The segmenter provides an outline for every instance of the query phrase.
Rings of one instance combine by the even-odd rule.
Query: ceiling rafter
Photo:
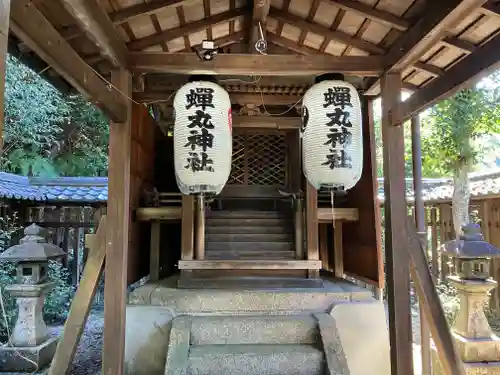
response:
[[[475,45],[467,41],[457,38],[459,37],[448,36],[450,37],[445,37],[441,42],[446,45],[452,47],[462,50],[462,51],[467,53],[471,53],[475,51],[476,47]]]
[[[444,70],[428,63],[424,63],[419,61],[415,63],[414,62],[413,67],[417,70],[426,72],[432,75],[437,77],[442,75],[444,72]]]
[[[322,0],[313,0],[313,2],[311,5],[311,7],[307,17],[306,20],[310,22],[313,22],[320,4],[321,4]],[[298,45],[302,46],[307,36],[308,32],[307,30],[301,30],[301,33],[298,40]]]
[[[206,29],[207,27],[231,20],[243,15],[245,12],[245,8],[240,8],[227,11],[205,19],[187,24],[184,26],[173,29],[163,31],[163,32],[144,37],[128,43],[127,46],[130,51],[139,51],[155,45],[160,44],[163,42],[186,36],[192,33]]]
[[[378,76],[384,68],[384,60],[382,56],[338,56],[322,55],[306,56],[290,54],[271,54],[267,55],[257,54],[221,54],[211,61],[201,61],[194,53],[177,53],[133,52],[128,55],[131,69],[135,72],[164,72],[182,74],[196,74],[200,73],[211,74],[281,76],[293,76],[314,75],[334,71],[341,73],[365,76]]]
[[[443,0],[430,2],[424,13],[426,16],[421,18],[409,29],[396,40],[387,53],[387,71],[402,71],[410,66],[418,60],[432,46],[442,40],[448,30],[459,22],[465,15],[470,13],[485,3],[486,0]],[[379,79],[373,81],[367,91],[370,94],[374,94],[379,86]]]
[[[332,0],[329,2],[346,11],[354,12],[375,22],[402,31],[406,30],[411,26],[409,21],[392,14],[388,12],[377,9],[370,6],[357,1],[349,0]]]
[[[267,40],[271,43],[284,48],[292,52],[293,52],[309,56],[319,54],[329,55],[328,54],[319,52],[318,50],[302,45],[300,45],[294,41],[288,39],[278,35],[271,33],[267,33]]]
[[[489,0],[482,6],[481,11],[486,15],[496,17],[500,17],[500,3],[496,0]]]
[[[113,90],[109,90],[107,85],[64,39],[36,7],[28,0],[17,0],[11,3],[11,15],[10,26],[15,35],[19,38],[33,51],[72,85],[83,94],[89,97],[110,116],[113,121],[122,122],[126,119],[127,115],[124,98]]]
[[[445,97],[465,87],[473,81],[476,81],[490,72],[500,67],[500,61],[498,61],[498,52],[500,49],[500,36],[498,36],[477,48],[476,52],[463,58],[458,64],[454,65],[449,69],[439,78],[433,80],[417,91],[409,98],[401,104],[401,119],[406,120],[415,114],[419,113]]]
[[[216,46],[219,47],[225,47],[239,42],[244,39],[244,33],[243,31],[239,31],[232,34],[227,35],[213,40]],[[197,48],[201,47],[201,43],[199,44],[193,45],[193,46],[189,48],[185,48],[184,50],[178,52],[191,52],[193,48]]]
[[[73,17],[83,32],[87,35],[89,39],[93,41],[99,49],[101,54],[116,67],[126,67],[126,56],[128,52],[126,47],[108,15],[96,0],[62,0],[62,3],[65,8]]]
[[[306,30],[333,40],[338,41],[347,45],[351,45],[354,47],[369,53],[377,55],[382,55],[385,51],[380,47],[376,45],[359,38],[356,38],[343,32],[337,30],[333,30],[318,24],[306,20],[291,13],[272,7],[271,6],[270,15],[271,17],[276,19],[279,21],[293,25],[301,29]]]
[[[250,52],[255,53],[259,53],[255,48],[255,44],[260,37],[260,33],[259,22],[260,22],[262,32],[265,38],[266,28],[266,24],[271,4],[271,0],[253,0],[252,18],[250,40],[250,45],[249,43]]]
[[[334,19],[330,27],[331,30],[336,30],[342,21],[343,18],[346,12],[345,10],[341,9],[340,8]],[[324,52],[330,43],[332,39],[327,36],[326,35],[319,49],[320,52]]]

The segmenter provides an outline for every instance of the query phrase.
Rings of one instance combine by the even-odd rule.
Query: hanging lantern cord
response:
[[[334,206],[334,190],[332,189],[330,190],[331,200],[331,208],[332,216],[333,228],[335,228],[335,223]]]

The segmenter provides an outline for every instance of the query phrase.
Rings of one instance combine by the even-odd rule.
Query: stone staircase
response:
[[[214,211],[209,214],[206,220],[206,230],[205,259],[210,260],[295,260],[295,253],[293,241],[293,222],[282,213],[275,211],[256,211],[242,210],[240,211]]]
[[[329,374],[317,319],[312,315],[284,316],[183,316],[174,318],[170,335],[170,344],[167,354],[165,375],[183,374],[188,375],[231,375],[235,374],[248,375],[264,374],[269,375],[322,375]]]

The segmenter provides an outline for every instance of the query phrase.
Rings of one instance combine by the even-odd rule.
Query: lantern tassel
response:
[[[331,200],[331,208],[332,216],[333,228],[335,228],[335,223],[334,206],[334,189],[330,190]]]

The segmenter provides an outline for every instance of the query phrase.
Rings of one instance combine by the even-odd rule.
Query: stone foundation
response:
[[[0,372],[33,372],[42,369],[50,364],[55,353],[57,345],[58,339],[54,337],[37,346],[31,347],[0,347]]]

